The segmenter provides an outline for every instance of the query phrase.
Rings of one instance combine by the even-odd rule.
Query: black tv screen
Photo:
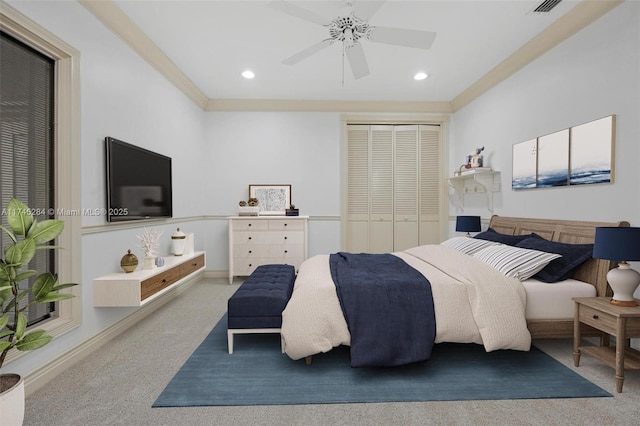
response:
[[[107,218],[108,222],[172,217],[172,177],[171,158],[133,145],[111,137],[105,137],[106,148]]]

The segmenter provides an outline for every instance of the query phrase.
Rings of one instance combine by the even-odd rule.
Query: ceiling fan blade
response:
[[[436,37],[436,32],[409,29],[405,29],[376,26],[372,28],[369,39],[375,42],[397,45],[422,49],[429,49]]]
[[[295,5],[289,2],[285,1],[277,0],[269,2],[268,6],[279,11],[294,17],[308,21],[314,23],[321,25],[329,25],[332,21],[319,15],[313,12]]]
[[[363,20],[367,21],[373,17],[377,13],[380,8],[386,1],[359,1],[353,3],[353,12],[355,16]]]
[[[284,60],[283,63],[287,65],[293,65],[310,56],[329,46],[336,41],[332,39],[326,39],[307,48],[299,52]]]
[[[356,80],[369,75],[369,69],[367,61],[361,43],[355,43],[345,47],[345,52],[351,69],[354,77]]]

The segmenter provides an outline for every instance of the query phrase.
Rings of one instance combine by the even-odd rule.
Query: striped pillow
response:
[[[465,254],[470,255],[482,249],[483,248],[500,244],[495,242],[486,240],[470,238],[471,237],[456,237],[449,239],[442,242],[441,245],[450,247]]]
[[[527,279],[534,275],[545,267],[549,263],[553,260],[563,256],[555,253],[548,253],[536,250],[526,249],[503,245],[498,245],[484,248],[473,254],[473,256],[487,263],[508,277],[516,278],[522,281]]]

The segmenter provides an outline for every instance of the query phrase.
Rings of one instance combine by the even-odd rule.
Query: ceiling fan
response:
[[[337,17],[333,19],[328,19],[309,10],[298,6],[286,1],[270,1],[269,6],[284,13],[300,19],[327,27],[329,32],[329,37],[285,59],[283,63],[289,65],[294,65],[327,47],[337,42],[342,42],[343,52],[347,59],[355,79],[359,79],[370,74],[369,68],[361,42],[363,40],[421,49],[429,49],[436,36],[436,32],[418,30],[376,26],[372,26],[368,22],[385,2],[381,1],[345,2],[345,6],[338,13]]]

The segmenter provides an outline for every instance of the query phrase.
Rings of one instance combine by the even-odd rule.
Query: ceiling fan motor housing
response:
[[[348,43],[353,43],[358,42],[359,39],[363,38],[368,39],[372,28],[366,21],[360,19],[351,13],[347,16],[339,17],[335,19],[328,25],[329,33],[332,39]]]

